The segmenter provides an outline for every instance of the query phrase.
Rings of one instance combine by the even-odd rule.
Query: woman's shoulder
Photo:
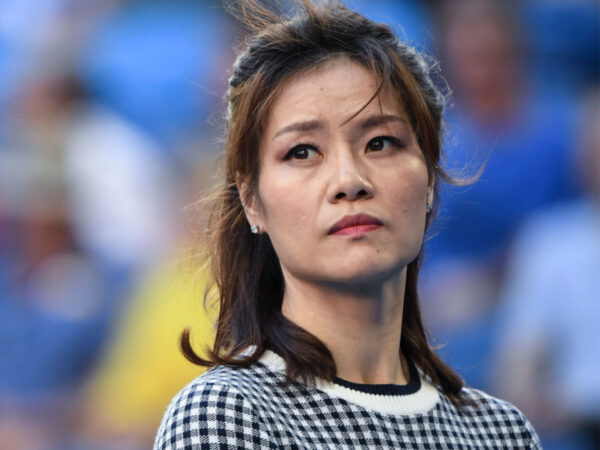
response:
[[[260,390],[262,382],[273,374],[256,364],[246,368],[234,368],[226,366],[218,366],[209,370],[188,384],[173,398],[166,411],[156,437],[154,449],[188,448],[203,444],[224,444],[232,446],[268,446],[268,437],[256,424],[257,415],[252,404],[246,397],[248,390]]]
[[[196,395],[206,394],[216,390],[225,391],[232,393],[241,392],[251,392],[257,389],[265,389],[266,386],[279,381],[280,374],[272,370],[260,361],[258,361],[246,366],[236,366],[218,365],[208,370],[184,387],[177,395],[174,400],[191,394]]]
[[[463,387],[462,394],[464,401],[463,411],[466,413],[475,414],[481,414],[485,412],[496,414],[505,415],[513,418],[526,420],[522,412],[515,406],[509,402],[493,396],[481,390],[470,387]]]
[[[179,391],[172,399],[170,406],[177,405],[186,405],[195,403],[204,398],[211,398],[215,395],[220,396],[236,397],[242,389],[242,385],[247,383],[245,383],[247,368],[234,368],[226,366],[217,366],[210,369],[190,382]]]
[[[540,440],[535,430],[532,425],[523,413],[515,406],[509,402],[498,398],[478,389],[468,387],[464,387],[462,391],[463,402],[458,415],[466,421],[476,424],[480,431],[485,434],[501,435],[508,436],[514,441],[518,441],[528,448],[541,448]]]
[[[234,367],[222,365],[213,367],[186,385],[175,395],[170,404],[167,413],[174,407],[184,407],[195,404],[206,406],[206,401],[219,398],[239,401],[244,400],[249,394],[257,391],[268,390],[271,383],[277,382],[277,375],[261,364],[255,363],[247,367]],[[221,407],[223,402],[219,402],[216,406]]]

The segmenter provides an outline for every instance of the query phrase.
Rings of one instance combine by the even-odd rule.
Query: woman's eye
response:
[[[391,146],[400,146],[400,144],[395,138],[389,137],[376,137],[368,142],[367,149],[371,151],[380,151],[388,149]]]
[[[285,159],[308,159],[316,157],[318,154],[317,150],[311,146],[303,145],[298,145],[288,152]]]

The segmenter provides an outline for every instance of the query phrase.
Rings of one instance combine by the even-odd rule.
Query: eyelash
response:
[[[388,142],[393,146],[400,148],[404,147],[404,144],[398,139],[392,136],[377,136],[369,141],[367,144],[367,148],[368,147],[375,141],[379,141]],[[382,151],[386,149],[381,149],[383,150],[374,150],[377,151]]]
[[[375,141],[380,141],[387,142],[396,147],[401,148],[405,146],[401,141],[394,137],[390,136],[377,136],[369,141],[367,144],[367,149]],[[295,146],[285,155],[284,160],[288,160],[293,159],[295,152],[302,149],[312,150],[318,152],[319,150],[318,146],[311,144],[304,143]],[[386,150],[384,149],[380,150],[371,150],[376,152]],[[297,158],[300,159],[309,159],[307,158]]]
[[[303,143],[295,146],[285,155],[284,160],[288,160],[293,159],[295,152],[301,149],[306,149],[310,150],[319,151],[318,147],[316,145],[308,144]],[[306,158],[297,158],[300,159],[308,159]]]

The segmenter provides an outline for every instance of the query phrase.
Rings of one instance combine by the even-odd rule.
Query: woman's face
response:
[[[260,166],[257,195],[246,211],[249,221],[268,234],[279,258],[284,276],[315,283],[361,283],[382,281],[401,272],[419,253],[424,234],[428,188],[428,173],[425,161],[402,106],[392,93],[384,91],[355,117],[351,117],[365,105],[377,88],[377,79],[364,67],[347,59],[340,58],[287,82],[273,104],[260,145]]]

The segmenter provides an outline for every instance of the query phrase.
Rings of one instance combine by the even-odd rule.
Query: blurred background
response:
[[[193,339],[199,350],[211,340],[213,312],[202,309],[205,275],[193,258],[201,207],[188,207],[214,179],[228,77],[243,30],[226,14],[219,0],[2,0],[0,12],[0,449],[148,449],[170,398],[202,370],[183,359],[177,348],[178,335],[185,326],[193,326]],[[423,309],[440,353],[471,385],[512,401],[530,418],[548,449],[599,449],[600,375],[600,10],[596,0],[531,0],[353,1],[347,3],[371,18],[394,25],[402,38],[438,58],[454,94],[446,119],[446,164],[461,174],[471,174],[486,162],[480,181],[468,187],[443,186],[440,213],[429,234],[422,277]]]

